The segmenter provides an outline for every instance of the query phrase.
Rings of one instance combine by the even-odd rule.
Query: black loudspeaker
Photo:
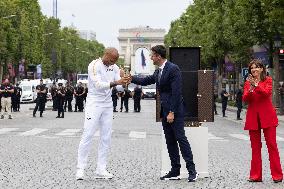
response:
[[[198,100],[197,96],[198,90],[198,71],[200,68],[200,48],[198,47],[171,47],[169,53],[169,58],[171,62],[178,65],[181,71],[182,76],[183,90],[183,95],[185,106],[185,121],[198,121]]]

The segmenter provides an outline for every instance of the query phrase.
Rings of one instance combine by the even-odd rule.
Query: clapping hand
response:
[[[251,86],[255,86],[259,84],[258,83],[259,81],[250,74],[249,75],[247,79],[250,83]]]

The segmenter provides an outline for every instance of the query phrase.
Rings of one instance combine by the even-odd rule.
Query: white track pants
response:
[[[97,170],[102,170],[106,169],[107,160],[107,156],[110,148],[111,140],[111,136],[113,117],[113,107],[99,107],[91,106],[90,102],[88,107],[88,101],[87,104],[85,115],[84,129],[82,137],[79,145],[78,154],[78,161],[77,168],[82,169],[86,168],[88,156],[91,148],[92,140],[96,131],[100,129],[100,137],[98,149]]]

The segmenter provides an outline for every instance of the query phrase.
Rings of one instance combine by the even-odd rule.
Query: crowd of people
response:
[[[141,86],[137,85],[136,86],[132,92],[127,88],[125,88],[121,90],[119,90],[115,87],[113,87],[112,91],[112,95],[111,95],[113,103],[113,112],[118,112],[116,108],[117,108],[118,102],[120,97],[120,112],[122,112],[124,106],[126,114],[128,111],[129,113],[129,99],[132,98],[133,98],[134,102],[134,112],[140,112],[141,110],[141,99],[143,98],[143,94]]]
[[[52,104],[52,111],[58,111],[58,116],[55,118],[64,118],[64,112],[68,111],[69,112],[73,112],[73,107],[72,102],[75,98],[75,103],[74,112],[83,112],[84,108],[84,102],[86,102],[87,92],[88,94],[88,89],[86,85],[84,86],[80,81],[74,88],[69,81],[64,87],[62,81],[57,84],[54,82],[52,86],[48,87],[44,84],[41,78],[40,84],[35,87],[35,92],[36,90],[37,96],[35,102],[36,103],[35,107],[33,111],[33,117],[37,117],[36,116],[37,111],[39,111],[40,117],[43,117],[43,112],[45,109],[48,98],[48,92],[52,93],[51,94],[53,106]],[[8,119],[12,119],[12,112],[20,111],[20,104],[22,93],[22,89],[19,85],[19,82],[14,85],[11,84],[8,79],[5,79],[0,87],[0,107],[1,115],[0,119],[4,119],[6,114],[8,115]]]

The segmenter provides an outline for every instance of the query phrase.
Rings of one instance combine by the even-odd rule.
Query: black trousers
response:
[[[117,104],[117,100],[119,99],[115,98],[112,98],[113,104],[113,110],[116,110]]]
[[[56,111],[58,108],[57,98],[55,95],[53,98],[52,96],[53,104],[53,111]]]
[[[67,97],[65,98],[64,111],[66,111],[66,108],[68,104],[68,111],[72,111],[72,103],[73,97]]]
[[[141,99],[134,99],[134,111],[136,112],[140,112],[141,110],[141,103],[140,105]]]
[[[186,163],[186,168],[188,169],[189,175],[194,175],[196,174],[195,165],[193,161],[193,156],[190,145],[185,135],[184,126],[184,122],[183,118],[176,118],[172,124],[167,123],[166,118],[163,118],[163,119],[162,123],[166,141],[168,151],[170,158],[171,163],[172,171],[179,171],[181,167],[180,160],[179,149],[179,147],[181,152],[182,156]]]
[[[58,109],[58,116],[59,118],[61,113],[63,118],[64,116],[64,111],[63,107],[64,103],[64,98],[59,98],[57,99]]]
[[[36,101],[36,105],[33,112],[33,115],[35,115],[38,109],[40,111],[40,115],[42,115],[44,109],[45,103],[45,99],[43,98],[37,98]]]
[[[121,97],[121,101],[120,110],[122,111],[123,110],[124,98],[125,97]]]
[[[225,112],[227,107],[227,102],[222,102],[222,110],[223,116],[225,116]]]
[[[12,105],[13,112],[15,112],[17,111],[17,97],[15,96],[16,97],[12,97],[11,99],[12,103],[11,101]]]
[[[78,111],[83,111],[84,107],[83,106],[83,97],[81,96],[77,96],[76,99],[75,108],[75,110],[76,112],[78,107]]]
[[[237,118],[240,118],[240,115],[242,110],[242,106],[241,105],[237,105],[238,110],[237,111]]]
[[[129,109],[128,102],[129,104],[129,98],[124,98],[124,106],[126,110],[127,113]]]
[[[20,109],[20,100],[21,96],[17,96],[16,108],[18,112]]]

